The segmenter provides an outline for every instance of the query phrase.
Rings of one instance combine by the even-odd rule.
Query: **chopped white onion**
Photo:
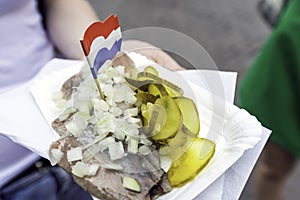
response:
[[[138,114],[138,109],[136,106],[135,108],[131,108],[124,110],[124,116],[128,116],[132,117],[133,116],[137,116]]]
[[[124,132],[126,135],[135,137],[139,135],[139,126],[136,124],[124,124],[122,127]]]
[[[108,111],[110,107],[109,106],[105,101],[101,99],[102,100],[94,101],[94,108],[96,112],[104,111],[104,112]]]
[[[113,98],[112,98],[114,102],[118,103],[123,102],[126,98],[127,95],[125,90],[123,90],[123,87],[119,87],[121,88],[116,88],[113,93],[113,97],[112,95]]]
[[[65,124],[65,126],[68,132],[70,132],[73,136],[77,137],[81,135],[82,134],[82,130],[78,128],[78,126],[73,122],[69,122]]]
[[[146,145],[147,146],[151,146],[152,145],[152,141],[146,138],[140,138],[140,143]]]
[[[113,115],[117,117],[118,116],[122,115],[123,112],[120,108],[116,107],[111,107],[110,111]]]
[[[97,172],[99,168],[99,165],[97,164],[87,164],[83,162],[75,162],[77,163],[73,166],[71,166],[72,170],[72,173],[77,176],[83,178],[81,177],[88,176],[92,176],[96,175]]]
[[[108,148],[111,144],[115,142],[115,138],[111,137],[108,137],[102,140],[98,143],[99,149],[101,152],[102,152]]]
[[[60,114],[58,118],[60,120],[58,121],[63,121],[67,119],[68,118],[70,114],[66,113],[61,113],[63,114]]]
[[[114,68],[112,67],[111,67],[107,68],[107,70],[105,72],[107,76],[111,79],[115,77],[116,76],[118,76],[119,72]]]
[[[166,172],[168,172],[169,169],[173,161],[169,156],[162,156],[161,154],[160,159],[160,163],[161,163],[160,165],[162,169]]]
[[[112,98],[114,92],[114,88],[113,88],[112,84],[101,84],[101,87],[105,96],[108,98]]]
[[[97,144],[92,144],[94,145],[90,145],[87,149],[86,147],[85,150],[83,153],[83,161],[88,161],[94,157],[98,152],[99,154],[100,148]]]
[[[124,75],[125,73],[125,67],[120,65],[113,68],[120,74],[118,75]]]
[[[98,120],[97,119],[95,115],[93,115],[89,118],[88,122],[94,125],[96,124]]]
[[[119,76],[118,77],[114,77],[113,80],[113,82],[117,84],[125,82],[125,79],[123,77]]]
[[[135,137],[131,138],[130,137],[128,144],[128,152],[131,153],[136,154],[138,151],[138,146],[139,142],[138,138],[133,138]]]
[[[64,154],[60,149],[51,149],[50,159],[51,158],[52,158],[51,161],[53,164],[60,162],[60,161],[62,158]]]
[[[90,164],[88,167],[88,169],[85,175],[89,176],[93,176],[96,175],[97,172],[99,168],[99,165],[95,163],[94,164]]]
[[[82,162],[78,162],[73,166],[71,166],[72,170],[72,173],[77,176],[81,178],[84,177],[84,176],[86,172],[88,167],[87,164],[86,164]]]
[[[102,73],[98,73],[100,74],[96,77],[98,78],[100,82],[105,82],[110,78],[106,75],[108,74]]]
[[[106,133],[104,133],[100,135],[98,135],[94,138],[93,142],[90,143],[83,147],[83,149],[86,149],[95,144],[100,142],[101,141],[106,138],[106,136],[110,133],[108,132]]]
[[[88,124],[89,118],[90,120],[90,115],[89,113],[81,112],[76,112],[72,117],[72,122],[74,122],[81,131],[85,130]]]
[[[119,140],[123,140],[121,141],[125,140],[125,138],[126,134],[123,132],[125,131],[123,131],[119,128],[117,127],[114,133],[113,134],[114,137]]]
[[[92,107],[92,106],[90,101],[83,101],[85,102],[80,102],[79,107],[79,111],[85,113],[90,113],[90,111]]]
[[[114,116],[113,115],[109,113],[106,113],[102,115],[95,127],[95,129],[96,133],[100,135],[107,132],[111,132],[113,133],[116,129],[116,124],[114,120]]]
[[[122,165],[115,163],[104,163],[106,164],[102,163],[101,162],[100,166],[106,169],[121,170],[125,169],[122,167]]]
[[[121,159],[123,157],[124,157],[125,154],[122,142],[113,142],[115,143],[111,143],[109,146],[109,151],[110,159],[114,161],[114,160]]]
[[[133,124],[137,124],[141,123],[141,119],[140,118],[130,117],[128,119],[127,117],[127,122]]]
[[[75,148],[74,148],[70,150],[67,151],[67,158],[68,162],[70,162],[80,160],[82,159],[82,149],[81,147],[77,147]]]
[[[65,125],[68,132],[74,136],[79,140],[84,140],[87,145],[83,146],[84,152],[88,158],[98,153],[108,149],[111,160],[116,160],[126,156],[124,149],[123,144],[127,143],[127,151],[130,153],[136,153],[140,151],[144,153],[149,151],[144,148],[138,149],[139,143],[150,146],[152,143],[148,140],[144,140],[138,141],[139,129],[142,125],[141,120],[138,116],[138,109],[135,105],[136,100],[135,93],[126,83],[124,76],[126,75],[124,66],[111,67],[111,62],[106,62],[98,73],[98,78],[102,89],[106,97],[105,100],[101,99],[94,82],[87,70],[83,74],[84,81],[77,87],[76,87],[70,99],[66,101],[61,92],[54,93],[53,98],[58,110],[65,110],[59,115],[59,119],[63,121],[70,117],[70,121]],[[75,148],[67,152],[67,157],[69,162],[82,160],[82,149]],[[86,168],[80,161],[78,166],[74,168],[75,173],[81,177],[89,173],[81,168]],[[110,168],[122,169],[122,166],[115,165]],[[54,152],[55,156],[59,158],[60,152]]]
[[[137,192],[140,192],[141,191],[141,187],[139,183],[133,178],[125,176],[124,178],[123,176],[123,182],[122,184],[124,188]]]
[[[151,150],[148,146],[142,145],[143,146],[139,147],[138,152],[143,155],[146,155],[151,153]]]

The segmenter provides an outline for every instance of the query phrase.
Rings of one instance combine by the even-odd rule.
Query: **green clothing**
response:
[[[289,4],[280,20],[278,25],[271,35],[269,39],[251,67],[242,83],[239,91],[240,101],[240,105],[254,115],[261,121],[263,125],[272,130],[270,139],[300,159],[300,0],[292,0]]]

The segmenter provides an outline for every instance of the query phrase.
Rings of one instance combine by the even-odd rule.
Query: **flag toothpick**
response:
[[[111,60],[121,49],[122,37],[117,15],[110,15],[107,19],[102,22],[95,22],[88,27],[84,34],[83,38],[80,42],[85,56],[98,89],[101,98],[105,101],[105,97],[99,82],[97,78],[98,71],[104,64],[107,60]]]

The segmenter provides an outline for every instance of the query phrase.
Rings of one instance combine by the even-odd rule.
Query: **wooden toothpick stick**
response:
[[[96,83],[97,87],[98,90],[100,95],[101,99],[105,100],[105,97],[103,92],[100,86],[100,84],[98,80],[99,79],[94,79]]]

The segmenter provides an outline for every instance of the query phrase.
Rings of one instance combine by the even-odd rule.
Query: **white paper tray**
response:
[[[171,192],[160,197],[159,200],[186,199],[193,199],[219,177],[243,155],[244,151],[255,146],[256,143],[261,139],[262,129],[261,125],[255,118],[245,111],[213,95],[206,90],[199,87],[189,82],[186,86],[178,74],[174,72],[170,73],[168,70],[158,67],[157,68],[161,77],[166,78],[170,81],[176,84],[180,83],[179,85],[184,88],[185,94],[196,101],[200,118],[201,129],[199,135],[200,137],[204,137],[212,140],[216,142],[216,150],[212,159],[204,170],[191,182],[182,187],[173,189]],[[74,68],[62,69],[40,77],[34,81],[31,87],[31,91],[35,100],[50,127],[52,122],[56,117],[53,113],[54,104],[51,99],[52,93],[59,90],[64,81],[79,71],[81,66],[77,65]],[[132,56],[136,59],[142,59],[138,57]]]

